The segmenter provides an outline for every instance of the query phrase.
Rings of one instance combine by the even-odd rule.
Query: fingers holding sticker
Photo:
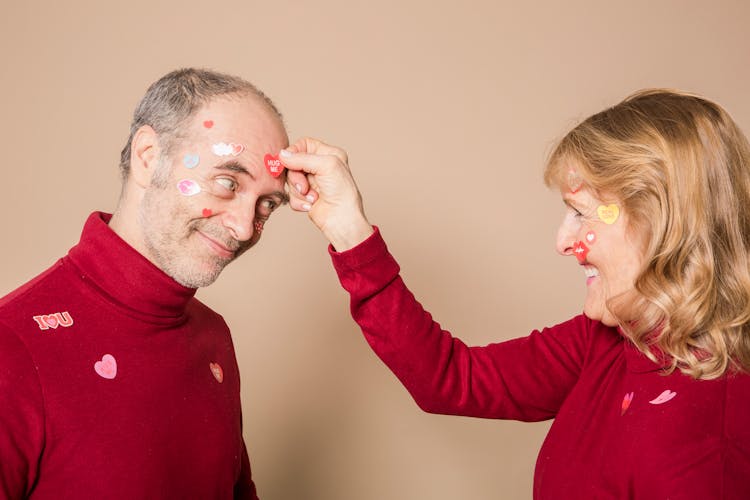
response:
[[[341,149],[312,138],[302,138],[287,149],[281,151],[280,158],[290,171],[287,181],[291,188],[292,198],[290,204],[294,210],[308,212],[310,218],[329,240],[337,251],[343,251],[353,247],[368,237],[374,231],[365,217],[361,196],[349,168],[347,154]],[[303,177],[306,185],[300,184]]]

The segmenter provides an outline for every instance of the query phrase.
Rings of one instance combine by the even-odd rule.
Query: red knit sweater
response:
[[[162,272],[109,229],[107,214],[93,213],[87,221],[79,244],[43,274],[0,300],[0,497],[41,499],[232,498],[256,498],[242,436],[238,370],[229,330],[221,317],[194,298],[195,289],[184,288]]]
[[[697,381],[678,372],[667,376],[614,329],[581,316],[522,338],[480,347],[469,347],[440,328],[409,292],[399,275],[399,268],[378,233],[348,252],[330,252],[341,282],[351,296],[351,311],[372,348],[403,383],[421,408],[429,412],[528,421],[555,419],[538,456],[534,482],[534,499],[750,499],[750,376],[731,374],[714,381]]]

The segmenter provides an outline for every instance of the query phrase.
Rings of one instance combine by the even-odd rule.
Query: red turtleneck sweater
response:
[[[47,271],[0,300],[0,498],[71,499],[199,498],[203,499],[256,498],[242,435],[238,369],[229,330],[221,317],[194,298],[195,290],[180,286],[110,230],[107,214],[93,213],[87,221],[79,244]]]
[[[663,500],[750,499],[750,375],[733,373],[712,381],[698,381],[677,372],[667,376],[614,329],[582,316],[518,339],[480,347],[469,347],[440,327],[413,297],[399,275],[399,268],[377,230],[367,241],[344,253],[330,252],[341,282],[351,296],[351,311],[372,348],[404,384],[421,408],[429,412],[490,418],[535,421],[555,419],[538,456],[534,482],[534,499],[622,499]]]

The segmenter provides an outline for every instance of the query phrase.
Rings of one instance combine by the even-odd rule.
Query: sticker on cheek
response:
[[[590,231],[586,233],[585,237],[586,241],[590,244],[593,244],[596,240],[596,234],[592,231]]]
[[[204,208],[202,211],[202,215],[206,218],[211,216],[213,214],[211,209],[207,208]]]
[[[198,154],[186,154],[183,158],[183,164],[186,168],[191,169],[196,167],[199,163],[200,159]]]
[[[278,157],[267,153],[264,157],[264,163],[267,169],[272,176],[276,178],[280,176],[284,169],[283,165]]]
[[[574,243],[573,248],[573,252],[579,263],[585,263],[586,259],[589,249],[583,242],[579,241]]]
[[[214,124],[213,120],[206,120],[203,122],[203,126],[208,129],[210,129],[212,128]]]
[[[254,224],[255,231],[258,233],[262,233],[264,228],[264,221],[255,221]]]
[[[617,220],[619,216],[620,211],[618,206],[614,204],[608,205],[601,205],[597,208],[597,212],[599,219],[609,225],[613,224]]]
[[[220,156],[237,156],[242,153],[245,147],[241,144],[229,143],[225,143],[212,144],[212,151],[215,155]]]
[[[567,179],[568,187],[571,193],[575,194],[579,191],[583,184],[583,179],[575,169],[571,168],[567,174]]]
[[[185,179],[178,182],[177,187],[181,194],[185,196],[192,196],[197,194],[201,192],[201,187],[194,181],[189,179]]]

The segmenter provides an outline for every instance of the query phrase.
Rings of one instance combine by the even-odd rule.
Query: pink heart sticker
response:
[[[221,366],[217,363],[211,362],[209,365],[211,373],[212,373],[214,377],[219,383],[223,383],[223,370]]]
[[[206,120],[203,122],[203,126],[208,129],[212,128],[214,124],[213,120]]]
[[[54,315],[46,315],[42,317],[43,321],[50,327],[53,328],[57,328],[59,324],[59,322],[58,318]]]
[[[671,391],[669,390],[665,390],[658,396],[654,399],[648,402],[651,404],[657,405],[666,403],[672,399],[676,396],[676,392]]]
[[[266,167],[270,174],[274,177],[279,177],[285,168],[282,163],[280,159],[276,156],[267,153],[264,157],[264,163]]]
[[[177,187],[181,194],[188,196],[192,196],[197,194],[201,192],[200,186],[194,181],[190,179],[185,179],[178,182]]]
[[[97,374],[106,379],[113,379],[116,377],[117,369],[117,363],[114,357],[110,354],[106,354],[102,356],[102,360],[95,363],[94,368]]]
[[[202,211],[203,218],[204,217],[210,217],[212,214],[212,210],[208,208],[204,208]]]

